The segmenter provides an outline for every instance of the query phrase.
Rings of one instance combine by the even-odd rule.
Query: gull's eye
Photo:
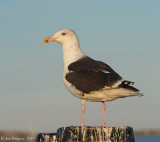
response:
[[[60,34],[64,36],[66,33],[64,32]]]

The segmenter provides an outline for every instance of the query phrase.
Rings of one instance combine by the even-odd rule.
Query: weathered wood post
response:
[[[40,133],[37,135],[36,142],[57,142],[57,136],[56,135],[58,134],[54,133]]]
[[[113,127],[94,127],[88,126],[84,127],[76,126],[72,126],[68,127],[63,127],[58,129],[57,132],[57,136],[55,133],[51,133],[45,134],[44,133],[38,134],[36,142],[135,142],[134,135],[132,127],[127,126]]]

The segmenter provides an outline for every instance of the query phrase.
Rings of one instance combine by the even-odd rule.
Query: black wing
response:
[[[111,88],[114,86],[115,87],[117,87],[113,85],[115,84],[122,79],[122,77],[114,71],[111,67],[104,63],[100,61],[96,61],[86,56],[79,60],[71,64],[70,64],[68,68],[70,72],[65,76],[66,80],[69,82],[79,90],[85,93],[90,93],[90,92],[102,89],[106,87]],[[118,86],[120,83],[116,85]]]

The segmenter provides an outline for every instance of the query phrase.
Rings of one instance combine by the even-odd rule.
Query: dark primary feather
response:
[[[105,87],[106,86],[112,88],[113,85],[118,81],[122,79],[122,77],[114,71],[111,67],[104,63],[100,61],[96,61],[86,56],[79,60],[71,64],[70,64],[68,68],[70,72],[65,76],[66,80],[72,84],[79,90],[85,93],[89,93],[93,91],[99,90]],[[106,73],[107,72],[109,73]]]
[[[140,91],[136,88],[132,86],[129,86],[134,84],[134,82],[132,82],[125,80],[118,86],[120,87],[131,90],[135,92],[139,92]]]

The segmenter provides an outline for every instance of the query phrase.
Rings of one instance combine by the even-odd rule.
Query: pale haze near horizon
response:
[[[24,1],[16,0],[14,1],[2,1],[0,7],[0,16],[1,22],[0,31],[0,67],[0,130],[17,130],[43,132],[54,132],[60,127],[74,125],[80,125],[81,117],[81,101],[69,93],[63,83],[62,76],[63,70],[62,49],[60,45],[56,43],[43,44],[42,41],[45,36],[49,36],[61,29],[74,29],[79,38],[81,48],[86,54],[94,59],[103,61],[109,65],[125,79],[135,82],[135,86],[144,94],[144,97],[130,97],[110,102],[106,102],[106,126],[132,126],[134,130],[147,129],[160,129],[160,116],[159,103],[160,97],[159,93],[160,89],[160,78],[159,74],[160,70],[160,16],[159,1],[100,1],[85,1],[87,2],[63,1],[60,2],[56,1]],[[101,103],[97,103],[87,102],[86,107],[85,124],[89,126],[101,125],[102,117]]]

